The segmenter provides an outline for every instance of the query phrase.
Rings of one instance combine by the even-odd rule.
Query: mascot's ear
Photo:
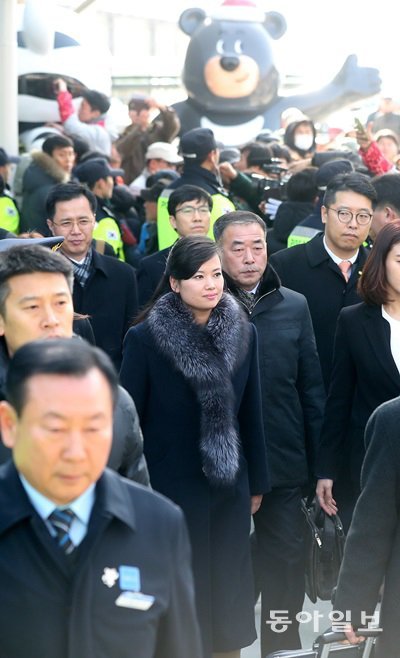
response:
[[[276,40],[282,37],[285,32],[286,32],[287,26],[285,18],[280,13],[274,11],[265,13],[265,19],[264,24],[266,29],[271,37]]]
[[[191,8],[185,10],[181,15],[179,19],[179,25],[181,29],[184,33],[188,35],[192,35],[196,28],[204,21],[206,17],[206,13],[203,9],[197,8]]]

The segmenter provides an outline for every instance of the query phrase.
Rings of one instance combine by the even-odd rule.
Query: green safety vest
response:
[[[19,232],[20,219],[18,210],[13,200],[9,196],[5,195],[0,197],[0,227],[4,229],[13,233],[18,234]]]
[[[120,230],[115,219],[110,217],[106,217],[96,222],[93,234],[93,238],[106,242],[112,246],[116,254],[121,261],[125,261],[123,246]]]
[[[310,227],[297,225],[292,231],[289,235],[287,242],[287,248],[292,247],[297,245],[306,243],[309,241],[319,233],[321,230]]]
[[[168,203],[169,196],[175,190],[169,189],[164,189],[158,200],[157,215],[158,249],[161,250],[170,246],[177,240],[177,234],[175,230],[171,225],[169,220]],[[208,235],[213,240],[213,224],[219,217],[225,214],[236,210],[235,206],[229,198],[220,193],[212,195],[213,203],[210,220],[210,227]]]

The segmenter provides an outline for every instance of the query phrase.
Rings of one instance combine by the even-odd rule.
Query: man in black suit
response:
[[[369,233],[376,197],[375,189],[367,176],[354,172],[335,176],[327,186],[321,211],[322,220],[325,225],[325,232],[318,235],[308,242],[276,253],[271,256],[270,261],[285,286],[301,293],[306,297],[310,309],[326,390],[329,386],[335,330],[337,318],[342,308],[362,301],[357,293],[357,282],[369,252],[363,245]]]
[[[83,341],[63,338],[50,341],[35,341],[18,349],[11,361],[7,377],[7,401],[0,402],[0,424],[3,442],[12,450],[13,460],[0,467],[0,575],[1,581],[0,608],[8,613],[0,617],[1,652],[9,658],[24,656],[39,658],[79,656],[113,658],[169,658],[200,658],[199,635],[196,620],[189,542],[182,512],[168,500],[105,469],[112,440],[113,407],[118,394],[118,378],[110,360],[103,352]]]
[[[115,366],[119,369],[122,357],[122,344],[125,334],[134,318],[138,309],[136,275],[132,267],[111,257],[102,255],[95,251],[92,246],[93,233],[96,223],[96,198],[88,188],[80,184],[70,183],[55,186],[49,194],[46,205],[48,225],[53,236],[64,236],[60,252],[72,262],[74,270],[73,304],[75,312],[89,315],[97,345],[103,349],[111,358]]]
[[[177,233],[178,238],[190,235],[207,235],[210,224],[210,215],[212,208],[212,199],[209,193],[201,188],[193,185],[184,185],[172,192],[168,200],[168,211],[170,224]],[[137,276],[138,280],[139,306],[145,306],[152,296],[160,281],[164,272],[166,263],[171,247],[168,247],[160,251],[144,258],[140,263]],[[141,195],[144,200],[151,200],[151,189],[142,191]]]

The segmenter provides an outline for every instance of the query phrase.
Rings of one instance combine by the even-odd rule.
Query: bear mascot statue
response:
[[[315,92],[285,97],[278,96],[280,79],[273,57],[272,40],[280,38],[286,30],[285,18],[277,12],[263,12],[252,0],[227,0],[209,15],[201,8],[187,8],[181,15],[179,21],[180,28],[191,37],[187,50],[182,79],[189,98],[174,105],[181,122],[181,134],[195,127],[207,127],[212,129],[217,139],[227,145],[238,145],[249,141],[265,128],[275,130],[280,127],[280,115],[288,107],[297,107],[315,121],[323,119],[333,112],[353,102],[379,93],[380,81],[378,69],[358,67],[356,55],[350,55],[339,72],[329,84]]]

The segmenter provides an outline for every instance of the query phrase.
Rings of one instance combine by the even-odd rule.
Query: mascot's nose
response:
[[[220,61],[221,66],[224,70],[229,71],[233,71],[237,68],[238,68],[240,62],[238,57],[234,56],[223,56]]]

